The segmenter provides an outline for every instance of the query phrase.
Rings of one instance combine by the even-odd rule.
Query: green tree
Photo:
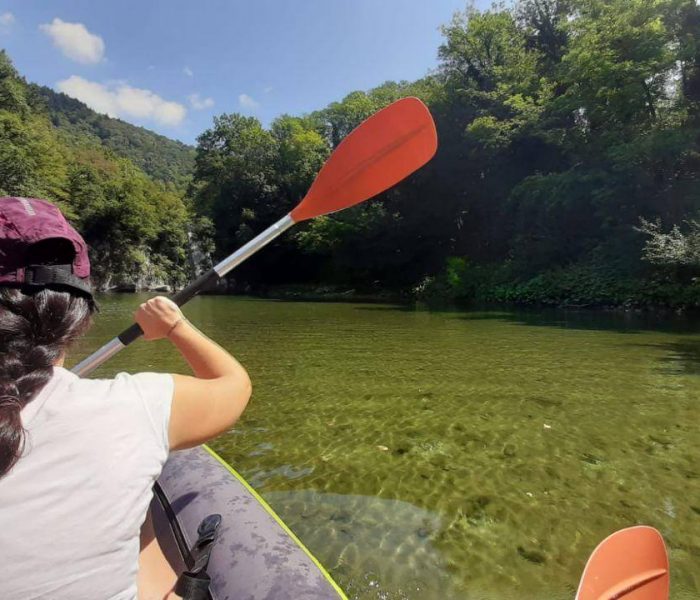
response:
[[[277,142],[277,156],[275,162],[275,170],[279,191],[288,201],[289,209],[297,204],[306,192],[328,156],[330,152],[329,145],[317,128],[312,120],[284,115],[273,122],[271,128],[271,132]]]
[[[219,256],[226,255],[284,214],[285,204],[281,203],[277,178],[275,169],[277,157],[278,141],[270,132],[265,130],[257,119],[236,114],[230,114],[214,118],[214,127],[199,135],[191,193],[198,212],[210,218],[214,224],[216,251]]]

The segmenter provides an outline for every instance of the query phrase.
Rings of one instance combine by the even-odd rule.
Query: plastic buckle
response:
[[[183,600],[206,600],[210,598],[209,587],[211,580],[206,571],[214,544],[218,535],[218,529],[222,521],[221,515],[213,514],[204,518],[198,528],[198,538],[190,552],[194,560],[192,568],[182,573],[177,580],[174,590],[177,595],[181,596]]]

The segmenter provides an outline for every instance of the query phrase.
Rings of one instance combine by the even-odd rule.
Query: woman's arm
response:
[[[174,375],[174,392],[169,427],[169,447],[174,450],[195,446],[215,437],[230,428],[240,416],[246,406],[252,392],[251,383],[246,371],[230,354],[192,326],[184,317],[175,303],[164,297],[156,297],[141,305],[135,314],[135,320],[141,326],[146,340],[168,338],[188,362],[195,376]]]

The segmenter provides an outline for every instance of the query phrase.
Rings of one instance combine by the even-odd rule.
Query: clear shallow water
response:
[[[678,319],[658,321],[621,315],[544,312],[421,312],[391,306],[279,302],[223,297],[197,298],[185,311],[194,323],[237,356],[251,372],[255,396],[238,427],[211,445],[255,486],[330,571],[352,599],[571,600],[587,556],[601,539],[616,529],[641,522],[658,527],[671,550],[672,599],[698,598],[700,592],[700,332],[700,322]],[[139,343],[109,362],[100,373],[108,376],[120,370],[184,370],[184,365],[166,342]],[[130,321],[130,313],[141,299],[132,295],[104,298],[97,325],[75,354],[76,358],[110,338]]]

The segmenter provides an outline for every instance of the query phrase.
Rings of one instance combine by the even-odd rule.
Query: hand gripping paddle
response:
[[[397,101],[365,120],[342,141],[324,164],[307,194],[291,212],[219,263],[211,270],[171,297],[180,307],[203,289],[212,285],[233,269],[296,223],[319,216],[339,211],[369,199],[393,186],[425,164],[434,156],[437,148],[437,137],[434,122],[426,106],[416,98],[406,98]],[[134,324],[73,368],[73,372],[81,376],[86,375],[142,335],[140,327]]]
[[[590,557],[583,573],[575,600],[668,600],[670,581],[668,557],[663,539],[658,530],[645,526],[637,526],[618,531],[601,542]]]

